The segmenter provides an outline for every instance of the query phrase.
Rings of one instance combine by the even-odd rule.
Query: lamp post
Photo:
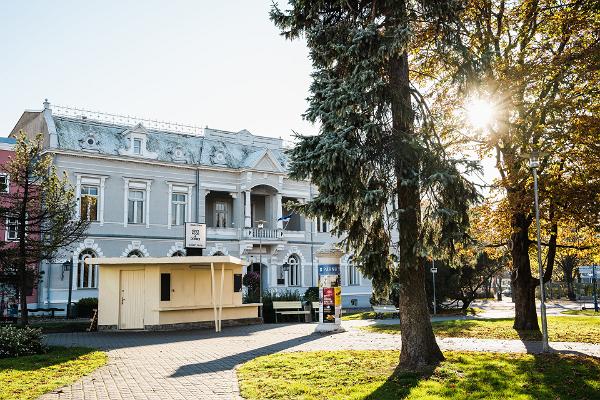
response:
[[[537,169],[539,166],[539,154],[537,151],[533,151],[530,156],[529,165],[532,171],[534,180],[534,198],[537,233],[537,254],[540,285],[540,289],[541,305],[540,303],[542,326],[542,351],[546,353],[549,349],[546,312],[545,299],[545,293],[541,249],[540,219],[539,214],[538,184],[537,173]]]
[[[260,276],[259,283],[259,303],[263,304],[262,303],[262,290],[263,292],[262,283],[263,278],[262,269],[262,239],[264,228],[264,223],[267,221],[259,220],[256,221],[258,230],[259,242],[259,278]],[[262,318],[262,304],[259,309],[260,309],[260,315]]]
[[[597,295],[597,291],[596,284],[597,282],[595,270],[596,266],[595,264],[592,264],[592,280],[593,286],[594,306],[594,310],[596,313],[599,312],[599,308]]]
[[[437,268],[435,268],[435,262],[433,258],[432,259],[432,264],[431,271],[432,275],[433,295],[433,307],[434,317],[437,313],[436,296],[435,274],[437,273]]]
[[[67,309],[66,311],[67,315],[67,319],[70,319],[72,315],[71,311],[72,293],[73,271],[73,259],[71,258],[69,259],[63,263],[64,268],[68,268],[69,272],[69,281],[68,296]]]

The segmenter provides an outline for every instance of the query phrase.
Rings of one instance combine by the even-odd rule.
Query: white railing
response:
[[[55,105],[51,105],[53,115],[85,120],[91,120],[118,125],[130,126],[134,126],[140,123],[147,129],[175,133],[179,133],[201,136],[205,133],[202,127],[165,121],[161,121],[131,116],[127,116],[89,110],[78,108]]]
[[[252,239],[275,240],[281,240],[283,237],[283,231],[279,229],[268,229],[248,228],[244,228],[243,234],[245,239]]]

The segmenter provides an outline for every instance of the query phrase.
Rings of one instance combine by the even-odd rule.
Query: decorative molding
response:
[[[141,245],[141,241],[133,240],[131,242],[125,249],[121,255],[122,258],[127,258],[128,254],[135,250],[137,250],[142,253],[144,257],[150,257],[150,255],[148,251],[142,243]]]
[[[186,254],[186,250],[184,247],[184,246],[183,242],[175,242],[175,244],[167,251],[166,256],[168,257],[172,257],[174,253],[179,252],[183,252],[184,256]]]
[[[210,248],[208,252],[208,256],[213,256],[215,253],[220,252],[224,254],[222,255],[228,256],[229,254],[229,252],[227,248],[222,245],[224,244],[220,243],[215,243],[215,246]]]

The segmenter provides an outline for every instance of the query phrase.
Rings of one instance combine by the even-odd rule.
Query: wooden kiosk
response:
[[[190,256],[184,257],[130,258],[90,258],[85,260],[86,264],[99,265],[99,281],[98,330],[165,330],[204,327],[214,327],[218,333],[223,325],[233,325],[262,323],[262,319],[258,317],[259,303],[242,304],[242,260],[229,256]]]

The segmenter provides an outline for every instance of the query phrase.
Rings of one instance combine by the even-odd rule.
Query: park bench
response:
[[[36,308],[28,309],[29,312],[50,312],[51,314],[51,318],[54,318],[55,316],[55,312],[58,311],[64,311],[64,309],[60,308],[52,307],[48,307],[50,308]]]
[[[376,319],[379,316],[383,317],[383,315],[387,313],[398,314],[399,312],[398,308],[397,308],[393,305],[373,305],[372,308],[376,315]]]
[[[300,316],[309,314],[313,311],[308,310],[304,310],[303,305],[301,301],[273,301],[273,307],[275,314],[275,318],[276,324],[278,321],[278,314],[285,315],[299,315],[299,323],[300,321]]]

